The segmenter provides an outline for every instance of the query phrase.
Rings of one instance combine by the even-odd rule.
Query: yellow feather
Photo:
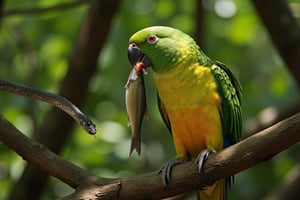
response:
[[[171,124],[172,134],[177,155],[179,158],[188,159],[195,159],[202,150],[208,149],[221,150],[223,146],[222,125],[219,110],[221,102],[219,94],[217,92],[217,86],[210,68],[201,66],[197,64],[190,66],[187,71],[184,66],[180,66],[166,73],[154,73],[154,77],[158,90],[160,98],[164,105]],[[198,192],[201,200],[221,200],[225,199],[225,180],[220,180],[210,187]]]
[[[164,104],[170,120],[172,129],[172,133],[178,158],[194,158],[203,150],[207,148],[218,150],[222,149],[223,143],[221,121],[219,113],[220,99],[216,89],[216,84],[209,67],[205,67],[197,65],[192,65],[187,70],[183,67],[178,67],[166,73],[153,73],[161,100]]]

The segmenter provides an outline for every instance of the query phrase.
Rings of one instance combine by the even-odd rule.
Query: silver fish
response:
[[[143,73],[142,71],[138,72],[133,68],[129,75],[128,80],[125,86],[126,90],[125,100],[126,104],[126,108],[128,117],[128,125],[131,126],[132,134],[132,136],[130,154],[131,155],[134,149],[137,151],[138,155],[140,155],[141,149],[141,138],[140,140],[141,132],[140,132],[142,121],[146,112],[146,97]]]

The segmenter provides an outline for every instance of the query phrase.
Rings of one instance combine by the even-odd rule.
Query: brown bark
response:
[[[147,173],[133,177],[125,177],[117,179],[108,179],[99,177],[72,164],[62,159],[50,151],[41,144],[34,142],[27,138],[12,125],[2,117],[0,120],[0,139],[8,146],[15,151],[26,160],[40,168],[49,174],[65,182],[77,190],[65,199],[159,199],[202,188],[211,184],[217,180],[237,173],[264,161],[268,160],[278,153],[288,148],[300,140],[300,113],[289,118],[282,121],[267,129],[253,135],[236,144],[225,149],[209,157],[204,166],[203,176],[199,174],[195,163],[191,161],[173,168],[171,181],[167,187],[163,187],[160,175],[156,172]]]

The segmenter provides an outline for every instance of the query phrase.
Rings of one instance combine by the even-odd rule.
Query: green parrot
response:
[[[173,166],[189,160],[196,160],[200,172],[206,157],[213,152],[219,151],[228,146],[239,141],[242,127],[241,104],[241,88],[239,83],[231,71],[223,64],[207,57],[193,39],[188,35],[179,30],[170,27],[160,26],[153,26],[141,30],[132,35],[129,40],[128,55],[129,60],[137,72],[144,70],[150,67],[153,69],[153,76],[158,92],[158,104],[161,115],[172,136],[178,159],[169,162],[161,168],[164,184],[168,184],[172,167]],[[218,181],[211,186],[198,191],[198,196],[201,199],[226,199],[229,186],[233,177],[229,177]]]

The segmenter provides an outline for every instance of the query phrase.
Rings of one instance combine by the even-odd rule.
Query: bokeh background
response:
[[[125,107],[125,84],[131,67],[127,59],[128,38],[139,29],[154,25],[165,25],[177,28],[191,35],[198,43],[207,55],[226,64],[233,71],[240,81],[243,89],[243,110],[244,134],[249,134],[260,125],[270,122],[281,112],[298,101],[299,97],[297,85],[275,48],[251,1],[227,0],[124,0],[115,2],[119,7],[110,24],[108,32],[98,58],[97,67],[90,80],[88,90],[81,108],[96,124],[98,131],[96,137],[88,135],[75,123],[70,134],[64,144],[60,154],[65,159],[102,177],[119,177],[135,175],[159,169],[162,164],[176,157],[171,137],[163,123],[156,107],[156,90],[153,83],[151,69],[145,78],[147,93],[148,113],[142,127],[142,152],[140,157],[135,153],[129,158],[131,135],[130,129],[127,125],[127,117]],[[12,0],[4,2],[0,33],[0,70],[1,78],[55,93],[57,93],[68,70],[70,58],[74,49],[84,19],[92,1],[75,1],[79,3],[62,9],[53,9],[37,12],[9,12],[15,9],[51,7],[63,3],[70,3],[74,1],[42,0],[33,0],[23,1]],[[265,199],[285,180],[287,174],[297,166],[299,161],[299,144],[268,161],[235,175],[235,183],[231,190],[229,199]],[[0,91],[0,113],[11,122],[28,137],[37,138],[36,131],[52,106]],[[8,199],[23,173],[27,162],[2,143],[0,143],[0,199]],[[38,199],[47,200],[65,196],[74,190],[55,178],[50,178]],[[295,18],[299,23],[300,11],[300,4],[297,0],[287,2]],[[56,140],[60,140],[60,133],[53,133]],[[194,199],[193,194],[186,199]]]

